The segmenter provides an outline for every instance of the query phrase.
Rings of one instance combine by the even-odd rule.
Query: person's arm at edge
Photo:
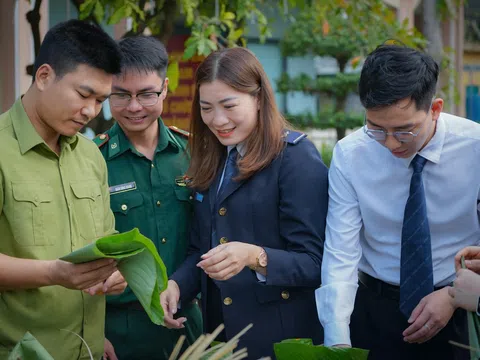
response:
[[[354,305],[356,292],[358,287],[358,264],[361,258],[360,233],[362,222],[358,201],[355,191],[342,170],[348,168],[343,155],[341,147],[338,143],[335,147],[329,172],[329,205],[327,219],[326,237],[322,265],[322,286],[316,290],[317,309],[319,318],[325,330],[325,337],[324,342],[325,346],[342,345],[351,345],[349,324]]]

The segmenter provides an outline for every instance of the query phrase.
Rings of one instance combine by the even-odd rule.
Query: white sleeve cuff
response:
[[[258,280],[260,282],[266,282],[266,277],[263,275],[257,272],[255,272]]]
[[[340,344],[351,345],[349,323],[329,323],[324,326],[324,334],[325,332],[324,345],[327,346],[331,346]]]

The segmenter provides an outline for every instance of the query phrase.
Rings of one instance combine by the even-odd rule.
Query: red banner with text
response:
[[[178,86],[174,92],[168,94],[164,102],[164,107],[162,117],[166,125],[173,125],[188,131],[190,122],[191,103],[193,99],[195,86],[194,81],[195,72],[200,63],[203,61],[204,57],[196,55],[192,58],[186,61],[182,59],[184,48],[184,42],[188,39],[188,35],[174,35],[168,42],[167,50],[169,54],[170,62],[179,61],[179,81]]]

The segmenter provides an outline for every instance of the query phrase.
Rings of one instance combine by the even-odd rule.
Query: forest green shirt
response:
[[[114,232],[114,218],[110,208],[106,169],[105,163],[95,144],[80,135],[61,137],[61,152],[59,156],[46,145],[31,123],[19,98],[10,110],[0,116],[0,253],[13,257],[46,260],[56,259],[88,244],[94,239]],[[49,286],[36,289],[0,292],[0,359],[6,358],[8,352],[22,338],[26,331],[31,332],[56,360],[90,359],[87,349],[76,335],[60,329],[70,330],[83,337],[97,360],[103,355],[104,335],[105,296],[94,296],[57,286]]]
[[[139,228],[140,232],[154,242],[165,265],[169,276],[176,270],[186,257],[189,240],[189,229],[192,212],[192,201],[191,192],[180,178],[185,174],[189,164],[189,157],[186,151],[187,137],[171,130],[159,119],[159,141],[152,161],[147,158],[136,150],[117,123],[107,132],[108,138],[102,141],[99,136],[95,139],[107,163],[108,171],[108,181],[110,186],[111,206],[115,216],[117,230],[121,232],[127,231],[135,227]],[[110,296],[106,299],[108,303],[125,303],[137,300],[128,286],[124,293],[118,296]]]

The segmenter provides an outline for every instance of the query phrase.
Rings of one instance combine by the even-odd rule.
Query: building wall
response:
[[[0,112],[3,112],[9,108],[14,101],[15,97],[14,87],[15,81],[15,74],[13,69],[15,68],[15,57],[14,34],[14,17],[15,1],[11,0],[0,1],[0,47],[3,53],[0,57]]]

